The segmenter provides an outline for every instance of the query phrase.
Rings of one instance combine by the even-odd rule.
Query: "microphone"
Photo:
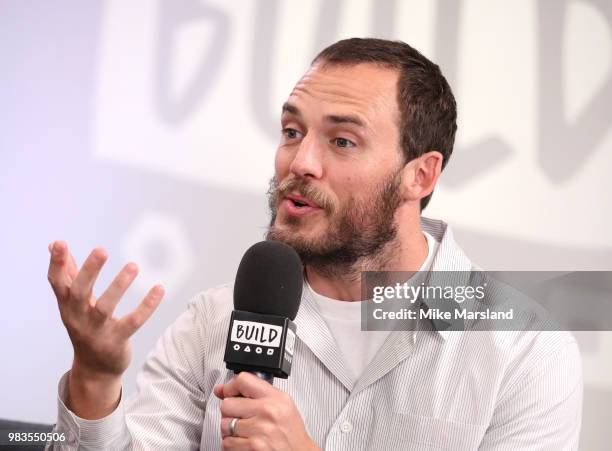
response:
[[[234,286],[234,310],[231,317],[224,358],[226,368],[236,373],[248,371],[272,384],[274,377],[287,378],[290,374],[296,334],[296,325],[292,322],[297,314],[301,300],[303,284],[303,268],[300,258],[293,248],[279,241],[262,241],[249,248],[244,255],[239,265]]]

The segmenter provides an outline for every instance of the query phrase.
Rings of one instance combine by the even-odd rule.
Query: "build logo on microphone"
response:
[[[234,310],[231,317],[224,358],[227,368],[234,371],[261,371],[269,373],[276,377],[287,378],[290,373],[293,358],[296,339],[296,326],[287,318],[275,315],[268,315],[238,310]]]
[[[279,348],[281,343],[281,339],[283,328],[280,326],[270,324],[247,321],[234,320],[232,324],[231,335],[231,341],[234,342],[233,348],[235,351],[254,352],[261,355],[264,351],[268,355],[274,355],[274,348]]]

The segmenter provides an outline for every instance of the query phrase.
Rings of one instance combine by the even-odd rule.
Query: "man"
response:
[[[163,289],[156,285],[135,311],[121,318],[112,317],[113,310],[138,271],[134,263],[126,266],[99,299],[93,299],[92,288],[107,254],[95,248],[79,271],[64,242],[52,242],[49,277],[75,351],[72,369],[60,380],[58,430],[76,438],[81,449],[226,449],[230,450],[401,449],[576,449],[580,426],[582,391],[581,366],[576,341],[567,333],[519,332],[447,332],[425,327],[416,331],[361,332],[359,313],[361,297],[360,274],[365,270],[406,271],[471,271],[472,264],[454,242],[449,226],[420,216],[451,153],[457,124],[454,96],[438,67],[405,43],[374,39],[347,39],[332,45],[318,55],[282,107],[282,130],[270,192],[271,222],[268,238],[283,241],[295,248],[305,264],[304,293],[297,319],[298,332],[291,378],[275,381],[273,386],[245,372],[235,377],[224,368],[223,353],[232,303],[230,286],[222,286],[197,295],[187,310],[160,339],[138,377],[138,392],[124,401],[121,395],[121,376],[130,362],[129,337],[143,324],[162,299]]]

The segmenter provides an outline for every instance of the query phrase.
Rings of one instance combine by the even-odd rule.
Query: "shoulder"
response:
[[[576,390],[581,390],[582,382],[582,364],[579,346],[573,335],[566,331],[497,331],[489,333],[491,337],[491,345],[497,352],[497,358],[501,357],[500,362],[501,375],[500,386],[500,397],[509,396],[522,392],[526,393],[535,390],[542,394],[548,391],[552,398],[559,396],[563,398]]]
[[[521,367],[523,375],[535,376],[546,370],[557,370],[558,374],[551,374],[551,377],[560,377],[572,379],[576,382],[581,378],[581,360],[579,346],[574,336],[569,331],[527,331],[517,334],[513,341],[510,353],[510,363]]]
[[[202,291],[195,295],[189,302],[189,308],[194,313],[198,320],[206,324],[207,328],[214,328],[220,325],[226,325],[233,309],[233,284],[225,283]]]

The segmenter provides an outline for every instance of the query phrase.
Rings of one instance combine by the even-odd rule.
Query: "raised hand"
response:
[[[57,241],[48,245],[51,255],[48,275],[48,279],[56,296],[62,320],[67,330],[74,349],[74,359],[69,377],[68,404],[72,411],[80,417],[91,419],[100,418],[112,412],[118,402],[121,390],[121,376],[131,362],[131,349],[128,338],[140,328],[158,306],[165,290],[159,285],[154,286],[132,312],[120,318],[113,317],[114,310],[119,301],[138,273],[138,267],[133,263],[127,263],[100,297],[96,299],[93,294],[93,288],[98,275],[107,258],[107,252],[101,248],[94,249],[87,258],[79,270],[65,242]]]

